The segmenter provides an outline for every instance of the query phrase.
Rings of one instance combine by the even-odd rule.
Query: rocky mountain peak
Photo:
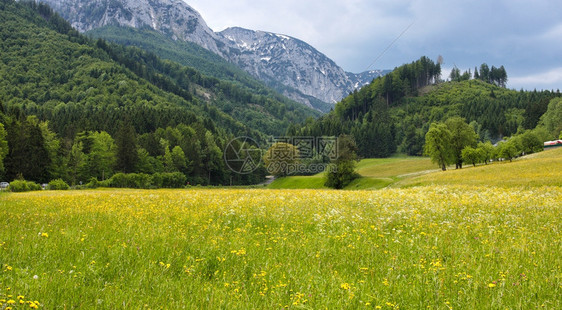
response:
[[[167,35],[175,40],[182,40],[195,43],[237,65],[255,77],[265,82],[290,98],[310,106],[307,96],[314,97],[321,101],[332,104],[340,100],[350,92],[359,87],[368,83],[374,78],[381,75],[380,71],[365,72],[359,75],[346,72],[323,54],[305,42],[289,36],[261,31],[257,31],[235,27],[217,33],[210,29],[199,13],[182,0],[39,0],[48,4],[57,11],[77,29],[82,32],[109,25],[114,25],[138,28],[148,27]]]
[[[274,80],[280,81],[284,85],[292,87],[306,94],[311,95],[325,102],[334,103],[340,100],[353,85],[347,74],[330,59],[303,41],[284,35],[261,31],[255,31],[236,27],[227,29],[219,33],[231,44],[233,52],[238,48],[238,52],[229,53],[230,60],[255,76],[265,81]]]
[[[82,32],[109,25],[114,25],[138,28],[148,27],[170,36],[175,39],[193,42],[205,48],[222,56],[221,42],[222,38],[212,31],[198,12],[181,0],[41,0],[49,5],[71,23],[73,27]]]

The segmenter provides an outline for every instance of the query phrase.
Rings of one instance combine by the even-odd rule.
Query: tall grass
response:
[[[562,186],[562,148],[557,148],[526,156],[517,159],[512,162],[506,161],[498,162],[487,165],[480,165],[476,167],[468,167],[458,170],[453,170],[441,171],[410,178],[396,184],[398,186],[427,185],[448,185],[455,184],[485,186],[516,187]]]
[[[534,189],[461,186],[430,186],[406,189],[389,189],[377,191],[279,190],[115,190],[15,193],[0,196],[0,309],[11,307],[29,308],[34,305],[46,309],[122,309],[126,308],[205,309],[291,308],[440,309],[518,309],[541,308],[558,309],[562,307],[562,248],[560,233],[562,208],[560,187],[546,187]]]

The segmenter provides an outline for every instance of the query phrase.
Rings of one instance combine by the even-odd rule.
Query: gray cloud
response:
[[[321,0],[286,0],[282,1],[264,0],[257,1],[247,0],[184,0],[200,12],[210,27],[217,31],[232,26],[236,26],[285,34],[306,41],[335,61],[346,70],[356,72],[365,70],[382,51],[410,24],[415,23],[373,66],[373,68],[390,69],[417,59],[424,55],[435,59],[439,55],[443,55],[447,67],[457,66],[463,70],[477,66],[484,62],[497,66],[504,65],[510,77],[509,87],[531,89],[536,88],[557,89],[562,81],[555,73],[562,65],[560,58],[562,51],[562,3],[556,0],[541,0],[537,1],[509,0],[492,1],[488,0],[465,1],[453,0]]]

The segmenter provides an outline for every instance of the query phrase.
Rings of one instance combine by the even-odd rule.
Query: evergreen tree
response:
[[[204,158],[208,175],[208,184],[218,184],[212,181],[219,182],[222,178],[222,173],[224,164],[223,153],[220,148],[216,145],[215,139],[211,132],[207,131],[205,134],[205,140],[206,148],[204,151]]]
[[[48,151],[45,146],[44,140],[41,129],[35,122],[26,120],[20,121],[12,120],[7,127],[8,154],[5,160],[6,177],[13,180],[21,176],[27,180],[44,183],[49,181],[50,177],[47,169],[51,162]]]
[[[460,69],[459,69],[456,67],[454,67],[451,71],[451,72],[449,77],[451,81],[457,81],[457,82],[461,80],[461,76]]]
[[[4,159],[8,153],[9,151],[7,137],[7,133],[2,123],[0,123],[0,177],[4,171]]]
[[[116,170],[122,172],[126,173],[130,173],[135,172],[138,161],[139,160],[136,139],[136,134],[135,130],[130,121],[123,121],[119,127],[119,129],[116,135],[116,144],[117,148],[116,159]]]
[[[480,67],[480,79],[485,82],[490,83],[490,70],[487,64],[485,63],[483,63]]]

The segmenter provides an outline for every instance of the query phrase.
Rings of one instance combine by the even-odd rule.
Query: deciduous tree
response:
[[[462,150],[468,146],[475,147],[477,142],[477,135],[474,131],[474,129],[467,124],[463,118],[459,117],[453,117],[448,119],[447,119],[445,123],[451,134],[451,147],[453,154],[455,164],[457,169],[461,169],[463,161],[462,156]]]
[[[454,162],[454,158],[453,151],[451,143],[452,135],[450,131],[446,125],[442,123],[432,123],[428,132],[425,137],[425,144],[424,151],[426,155],[430,156],[431,160],[439,165],[444,172],[448,164]]]
[[[291,144],[282,142],[277,142],[272,145],[267,151],[264,156],[264,160],[265,166],[269,173],[276,176],[281,177],[286,176],[293,173],[297,164],[299,163],[300,153],[297,147]]]
[[[359,176],[355,171],[355,167],[357,159],[357,153],[358,149],[352,137],[345,135],[340,135],[337,140],[338,152],[337,157],[329,167],[325,177],[325,186],[337,189],[342,189]]]

